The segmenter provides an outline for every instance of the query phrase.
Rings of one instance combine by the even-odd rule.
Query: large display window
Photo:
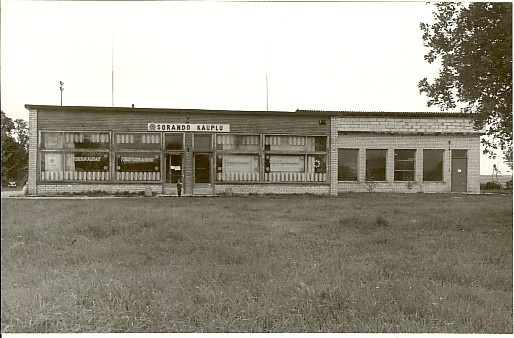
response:
[[[73,132],[71,133],[64,133],[64,149],[110,149],[110,133],[82,132]]]
[[[322,182],[326,181],[327,166],[326,163],[326,155],[307,155],[307,170],[306,180],[309,182]]]
[[[156,152],[123,152],[116,154],[116,180],[125,181],[160,181],[161,177],[160,170],[161,172],[161,154]]]
[[[109,180],[109,162],[110,157],[108,152],[75,152],[73,153],[66,153],[65,156],[64,180],[77,180],[81,181],[88,180],[98,180],[102,181]]]
[[[386,173],[387,153],[387,149],[366,149],[366,181],[386,181]]]
[[[41,132],[40,144],[41,152],[40,159],[41,163],[40,168],[40,179],[43,181],[103,181],[110,180],[110,133],[106,132]]]
[[[409,149],[394,149],[394,181],[406,181],[406,182],[415,180],[415,150]]]
[[[265,181],[278,182],[301,182],[305,181],[305,155],[265,155]]]
[[[261,180],[260,165],[260,135],[217,134],[215,139],[216,159],[216,180],[220,182],[238,181],[239,182],[255,182]]]
[[[115,149],[129,149],[154,150],[161,149],[161,133],[115,133],[114,139]]]
[[[259,159],[259,155],[235,154],[217,154],[216,159],[216,177],[217,181],[260,181]]]
[[[63,152],[42,152],[41,155],[41,180],[46,181],[58,181],[63,180]]]
[[[260,137],[257,135],[216,135],[216,150],[230,151],[243,152],[258,152],[260,149]]]
[[[346,149],[342,148],[338,150],[338,181],[358,181],[358,159],[359,149]]]
[[[432,182],[443,182],[443,163],[444,149],[427,149],[423,151],[423,181]]]
[[[275,182],[327,182],[327,136],[321,136],[276,135],[266,135],[264,139],[264,148],[265,152],[264,167],[264,181]]]

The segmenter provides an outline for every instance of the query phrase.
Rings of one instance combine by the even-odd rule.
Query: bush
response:
[[[490,181],[485,183],[480,184],[480,189],[483,190],[500,190],[502,189],[502,185],[499,183],[494,181]]]
[[[511,190],[512,192],[513,188],[513,180],[510,180],[506,182],[506,188],[507,190]]]
[[[382,216],[380,215],[375,218],[375,222],[374,223],[376,227],[387,227],[389,226],[389,222]]]

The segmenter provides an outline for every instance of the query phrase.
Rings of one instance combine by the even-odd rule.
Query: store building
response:
[[[30,139],[28,191],[32,196],[81,191],[134,192],[149,190],[164,195],[176,195],[177,180],[183,181],[183,195],[252,194],[335,194],[352,191],[403,192],[479,192],[480,131],[474,130],[471,115],[456,113],[338,112],[300,110],[290,112],[205,110],[25,105],[29,112]]]

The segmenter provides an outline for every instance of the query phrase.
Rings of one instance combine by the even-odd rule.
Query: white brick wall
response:
[[[139,192],[144,192],[146,188],[151,188],[153,193],[163,193],[163,185],[133,184],[40,184],[37,191],[39,195],[48,195],[62,193],[66,193],[100,191],[109,192],[107,193],[123,192],[127,191],[132,193]]]
[[[343,132],[366,132],[389,133],[424,133],[428,134],[441,133],[478,133],[473,127],[474,125],[472,119],[461,117],[431,118],[408,118],[386,117],[337,117],[337,127],[338,131]]]
[[[365,172],[366,162],[366,149],[387,149],[386,178],[387,182],[375,182],[376,186],[374,191],[379,192],[451,192],[451,149],[462,149],[468,151],[468,159],[467,188],[469,193],[480,193],[479,175],[480,161],[480,135],[441,135],[437,136],[419,135],[347,134],[338,136],[338,148],[344,148],[359,149],[358,168],[358,182],[338,182],[338,192],[360,192],[367,191]],[[394,182],[394,149],[416,149],[415,184],[411,183],[409,188],[407,182]],[[423,149],[444,149],[443,170],[443,182],[423,182]]]
[[[38,155],[37,157],[38,145],[37,110],[29,110],[29,152],[28,175],[28,179],[27,183],[28,187],[28,194],[33,195],[37,194],[37,170]]]
[[[244,185],[232,184],[215,185],[215,193],[218,194],[228,193],[229,192],[235,194],[307,194],[326,195],[330,194],[330,185],[327,184],[323,185],[297,184],[246,184]]]

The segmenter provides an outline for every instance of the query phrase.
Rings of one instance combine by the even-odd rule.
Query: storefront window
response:
[[[168,134],[165,134],[165,150],[182,150],[183,148],[183,135],[185,134],[179,133],[172,133]]]
[[[44,181],[60,181],[83,180],[101,181],[110,179],[109,174],[109,162],[110,136],[109,132],[41,132],[41,139],[40,148],[45,150],[41,152],[41,174],[40,179]],[[97,149],[97,151],[87,151],[87,149]],[[84,149],[84,151],[75,151],[75,149]],[[52,150],[61,150],[59,151],[50,151]]]
[[[314,139],[314,151],[323,151],[323,152],[327,150],[326,143],[327,145],[327,138],[324,136],[317,136],[313,137],[307,137],[307,143],[312,142],[311,139]],[[310,149],[307,150],[310,151]]]
[[[433,150],[423,150],[423,181],[439,181],[439,182],[443,181],[443,160],[444,150],[440,149],[435,149]]]
[[[59,181],[63,179],[63,154],[60,152],[42,152],[41,155],[41,180],[46,181]]]
[[[259,166],[259,155],[230,154],[218,154],[216,157],[216,177],[217,181],[260,181]]]
[[[338,181],[358,181],[358,149],[338,149]]]
[[[301,182],[305,181],[305,155],[265,155],[265,181],[280,182]]]
[[[258,152],[260,148],[260,137],[257,135],[220,135],[219,133],[216,137],[216,150],[238,151],[243,152]]]
[[[366,152],[366,181],[386,181],[386,162],[387,150],[377,150],[373,149],[373,150],[368,149]]]
[[[415,181],[415,150],[400,149],[402,150],[395,150],[394,167],[394,181]]]
[[[115,139],[115,145],[117,149],[146,149],[150,150],[155,149],[161,149],[161,133],[116,133],[114,137]]]
[[[110,147],[110,133],[78,132],[74,132],[72,133],[64,133],[64,149],[98,149],[100,148],[107,149]]]
[[[265,150],[268,151],[307,151],[306,136],[265,136]],[[310,141],[311,150],[314,150],[315,144],[313,137]]]
[[[264,139],[265,161],[265,166],[264,171],[265,175],[264,180],[274,182],[325,182],[327,178],[327,165],[326,160],[327,140],[327,136],[309,136],[287,135],[266,135]]]
[[[326,155],[307,155],[307,171],[306,180],[310,182],[324,182],[326,179],[326,173],[327,169],[326,164]]]
[[[96,180],[102,181],[109,180],[109,152],[75,152],[65,154],[65,163],[64,180]]]
[[[41,132],[41,140],[40,147],[43,149],[63,149],[64,141],[64,137],[62,132]]]
[[[160,153],[137,152],[116,153],[116,180],[127,181],[160,181],[160,167],[161,157]]]

